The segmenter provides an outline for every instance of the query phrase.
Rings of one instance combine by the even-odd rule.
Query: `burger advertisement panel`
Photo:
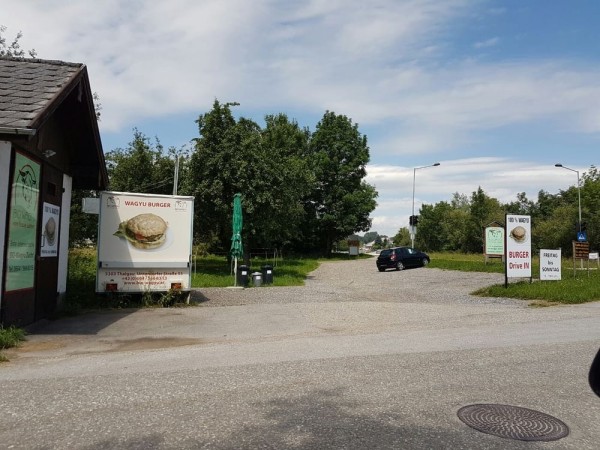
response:
[[[43,204],[42,223],[42,230],[40,250],[40,257],[58,257],[58,244],[60,213],[60,206],[59,206],[44,202]]]
[[[192,243],[193,207],[193,197],[140,194],[134,193],[102,192],[100,196],[98,252],[97,292],[114,291],[142,292],[149,291],[165,291],[172,288],[189,289],[191,284],[191,274],[190,267]]]
[[[531,277],[531,220],[530,216],[520,215],[506,215],[506,254],[505,258],[506,262],[506,277]]]

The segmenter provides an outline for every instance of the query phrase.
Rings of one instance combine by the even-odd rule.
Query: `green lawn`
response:
[[[529,300],[538,300],[553,303],[575,304],[600,300],[600,271],[596,265],[590,265],[590,270],[573,270],[573,260],[562,259],[561,281],[539,281],[539,258],[534,257],[532,261],[532,268],[533,282],[526,280],[510,280],[508,287],[503,284],[496,285],[480,289],[472,294],[482,296],[517,298]],[[429,267],[450,270],[456,270],[470,272],[487,272],[504,273],[504,265],[499,258],[485,264],[483,255],[472,255],[448,253],[432,253]],[[579,261],[575,267],[580,268]]]

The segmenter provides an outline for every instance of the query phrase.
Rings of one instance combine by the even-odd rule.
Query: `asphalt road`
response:
[[[599,449],[600,437],[600,398],[593,395],[587,383],[587,370],[600,344],[600,303],[532,309],[523,301],[475,298],[468,293],[479,286],[502,280],[495,275],[471,274],[425,269],[378,273],[372,260],[324,264],[302,288],[209,289],[195,294],[202,302],[198,307],[93,313],[41,324],[22,347],[9,353],[12,362],[0,365],[0,448],[54,449],[173,448],[243,449],[388,449]],[[527,442],[491,436],[468,427],[457,418],[457,411],[463,406],[481,403],[504,404],[528,408],[554,416],[569,426],[569,436],[553,442]]]

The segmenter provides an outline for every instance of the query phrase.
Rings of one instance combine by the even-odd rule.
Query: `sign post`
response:
[[[520,215],[514,215],[506,214],[505,253],[505,287],[508,287],[508,277],[528,277],[532,282],[531,267],[531,220],[530,216]]]
[[[504,249],[505,239],[504,233],[505,231],[503,227],[495,226],[489,226],[485,228],[484,242],[485,254],[485,261],[487,264],[488,258],[504,258],[505,248]]]
[[[573,263],[574,277],[576,273],[576,263],[575,263],[577,259],[581,260],[581,264],[583,269],[583,260],[588,260],[588,270],[589,268],[589,242],[572,241],[573,247]]]
[[[561,249],[553,250],[541,249],[540,252],[540,280],[561,280]]]

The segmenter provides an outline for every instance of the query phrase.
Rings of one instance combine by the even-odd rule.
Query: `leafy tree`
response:
[[[133,129],[133,139],[124,150],[119,148],[105,154],[106,158],[110,189],[116,191],[159,194],[169,195],[173,193],[173,189],[175,165],[175,160],[178,153],[177,149],[171,148],[165,153],[164,149],[157,137],[154,146],[145,135],[136,129]],[[185,166],[185,152],[180,164]]]
[[[590,170],[582,175],[582,179],[583,183],[581,188],[582,210],[582,221],[587,224],[587,233],[591,248],[596,250],[600,249],[600,172],[595,166],[591,166]]]
[[[23,32],[19,31],[14,39],[8,44],[4,35],[7,29],[5,26],[0,25],[0,57],[10,57],[23,58],[27,55],[32,58],[36,58],[36,51],[33,49],[26,51],[22,49],[19,42],[22,37],[22,33]]]
[[[487,196],[480,186],[478,190],[473,192],[471,196],[469,218],[466,225],[462,250],[469,253],[476,253],[483,252],[483,236],[485,227],[490,223],[496,221],[502,221],[504,217],[504,209],[497,199]]]
[[[453,250],[448,247],[448,236],[446,232],[447,228],[446,223],[450,213],[453,209],[451,205],[446,202],[439,202],[434,205],[422,204],[419,214],[419,222],[416,235],[415,246],[426,251],[432,251]]]
[[[375,241],[379,234],[377,231],[368,231],[370,232],[366,232],[361,239],[363,243],[369,243]]]
[[[89,197],[97,197],[99,192],[91,190],[73,189],[70,209],[69,246],[81,246],[86,244],[88,239],[94,244],[97,242],[98,222],[98,215],[85,213],[82,210],[83,199]]]
[[[398,231],[396,235],[392,238],[392,242],[394,246],[410,246],[411,242],[409,229],[405,227],[401,227]]]
[[[242,118],[236,121],[231,112],[232,103],[222,104],[215,100],[212,110],[198,118],[200,137],[195,140],[195,150],[191,157],[187,188],[190,194],[196,196],[197,237],[209,241],[215,246],[225,250],[231,236],[232,197],[237,192],[242,193],[244,216],[243,239],[247,256],[250,245],[281,246],[299,237],[299,226],[305,213],[303,200],[311,188],[314,181],[306,160],[309,133],[282,114],[265,116],[266,126],[263,131],[254,121]]]
[[[333,243],[351,233],[368,230],[371,225],[370,214],[376,206],[377,193],[374,187],[363,181],[366,174],[365,167],[369,160],[369,150],[366,137],[359,132],[358,125],[353,123],[348,117],[327,111],[317,126],[310,142],[310,157],[316,181],[316,186],[307,205],[312,231],[319,241],[326,255],[330,255]]]

